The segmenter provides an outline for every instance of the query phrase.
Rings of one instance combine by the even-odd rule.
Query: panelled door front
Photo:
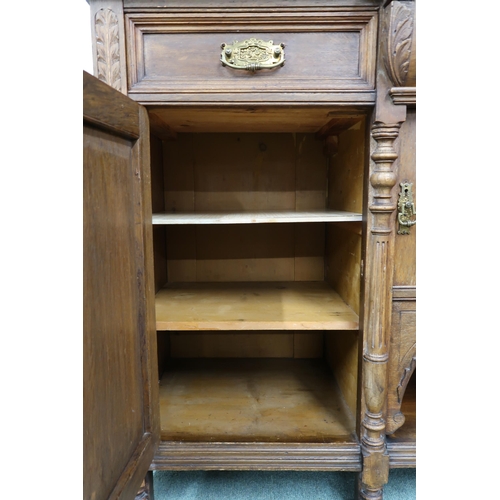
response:
[[[147,114],[144,108],[89,74],[83,73],[83,132],[84,312],[83,321],[84,339],[84,500],[133,499],[148,469],[159,441],[159,419],[153,274],[151,208],[149,170],[149,127]]]

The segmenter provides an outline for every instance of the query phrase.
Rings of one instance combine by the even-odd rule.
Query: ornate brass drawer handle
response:
[[[221,46],[222,50],[220,58],[223,66],[228,66],[235,69],[240,69],[253,72],[254,74],[257,70],[266,69],[272,69],[283,66],[285,62],[284,44],[275,45],[272,40],[267,42],[253,38],[240,42],[236,41],[232,44],[223,43]]]
[[[413,200],[412,188],[413,184],[409,182],[402,182],[400,185],[401,189],[398,202],[398,221],[399,225],[398,234],[403,235],[410,234],[410,227],[416,224],[416,220],[411,220],[413,216],[416,216],[415,206]]]

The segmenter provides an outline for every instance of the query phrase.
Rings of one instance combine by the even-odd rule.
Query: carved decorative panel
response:
[[[97,53],[97,77],[101,80],[117,90],[121,90],[120,58],[119,43],[119,28],[117,15],[110,9],[101,9],[96,13],[95,18],[96,47]]]
[[[393,83],[399,87],[403,87],[406,83],[411,61],[414,30],[414,21],[413,10],[406,5],[405,2],[392,2],[389,13],[385,20],[383,34],[386,40],[386,48],[384,56],[384,62],[388,73]]]

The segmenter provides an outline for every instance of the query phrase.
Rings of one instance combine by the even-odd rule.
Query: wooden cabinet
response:
[[[414,466],[414,436],[395,443],[404,426],[389,441],[412,370],[405,361],[416,330],[407,324],[408,294],[414,294],[414,226],[406,236],[396,236],[399,182],[414,182],[413,111],[406,112],[412,97],[414,26],[414,3],[365,0],[279,2],[90,0],[95,44],[95,76],[84,76],[86,204],[86,334],[90,345],[86,357],[86,468],[87,498],[132,498],[147,470],[225,469],[359,471],[359,498],[381,499],[390,466]],[[108,461],[116,462],[103,477]],[[401,458],[393,461],[387,449]]]

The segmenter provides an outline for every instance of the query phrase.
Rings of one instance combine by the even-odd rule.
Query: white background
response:
[[[93,73],[92,45],[90,15],[90,7],[86,0],[77,0],[78,10],[78,14],[77,18],[79,23],[82,37],[81,40],[81,47],[82,69],[93,75]]]
[[[82,69],[92,73],[89,12],[85,0],[56,0],[2,3],[0,96],[1,100],[0,197],[1,234],[0,369],[2,408],[2,498],[68,500],[81,498],[82,440],[82,203],[81,195]],[[496,462],[489,459],[496,434],[500,327],[496,313],[500,310],[498,225],[499,119],[497,68],[499,3],[491,1],[478,3],[418,2],[418,121],[417,129],[418,239],[417,245],[419,393],[418,494],[421,499],[449,498],[450,477],[464,498],[489,498],[495,489]]]

